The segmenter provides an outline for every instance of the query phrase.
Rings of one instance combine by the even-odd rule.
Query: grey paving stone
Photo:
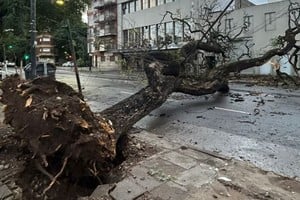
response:
[[[105,184],[103,185],[99,185],[94,191],[90,197],[95,198],[105,197],[109,197],[109,191],[114,187],[116,186],[112,184]]]
[[[157,179],[162,181],[162,176],[166,176],[175,177],[179,174],[183,172],[185,169],[168,161],[162,159],[158,157],[151,159],[142,162],[141,164],[147,168],[148,169],[148,173],[150,174]]]
[[[156,187],[162,184],[162,182],[158,180],[153,177],[148,173],[149,169],[145,168],[144,166],[138,165],[134,167],[130,170],[130,172],[132,176],[136,182],[138,184],[147,190],[151,190]]]
[[[2,185],[1,187],[0,185],[0,199],[4,199],[8,198],[8,197],[13,195],[13,194],[6,185]]]
[[[197,165],[197,160],[194,159],[185,155],[179,153],[174,151],[168,153],[160,155],[161,158],[177,165],[183,168],[188,169],[189,169]]]
[[[136,198],[141,195],[146,191],[142,186],[138,185],[132,177],[128,177],[121,181],[122,182],[117,183],[116,188],[109,194],[116,200],[131,200]]]
[[[207,154],[201,152],[188,148],[186,149],[179,149],[178,152],[185,155],[189,156],[198,160],[203,161],[209,159],[211,156]]]
[[[166,182],[159,187],[154,189],[155,190],[150,191],[150,194],[153,199],[166,200],[182,200],[189,196],[188,194],[188,190],[185,188],[175,183],[171,182]]]
[[[166,140],[162,138],[159,138],[158,135],[153,134],[146,131],[141,131],[141,132],[137,134],[133,134],[135,137],[148,143],[155,146],[162,148],[174,150],[174,149],[178,149],[180,146],[180,145],[175,143],[169,142]]]
[[[217,175],[217,173],[215,170],[215,169],[208,165],[204,164],[200,164],[195,167],[185,171],[175,179],[174,182],[180,185],[185,186],[191,186],[199,188],[203,185],[209,183],[211,183]]]

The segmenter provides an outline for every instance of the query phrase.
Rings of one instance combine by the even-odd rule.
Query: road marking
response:
[[[127,94],[131,95],[135,93],[132,92],[120,91],[120,93]]]
[[[240,113],[244,114],[251,115],[251,113],[243,111],[236,110],[224,108],[218,107],[213,107],[217,110],[220,110],[232,112]]]

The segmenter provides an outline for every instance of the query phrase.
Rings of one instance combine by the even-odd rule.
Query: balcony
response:
[[[117,4],[116,0],[99,0],[95,2],[94,3],[94,8],[97,9],[103,9],[101,8],[114,5],[118,5]]]
[[[100,15],[95,15],[94,19],[94,23],[99,23],[103,21],[104,21],[104,15],[102,14],[98,14]]]
[[[104,18],[106,22],[107,21],[112,21],[117,19],[117,17],[116,13],[109,13],[107,14],[106,14]]]
[[[104,31],[104,36],[117,35],[117,29],[115,28],[105,28]]]
[[[104,6],[104,0],[99,0],[95,2],[94,3],[94,9],[99,9]]]

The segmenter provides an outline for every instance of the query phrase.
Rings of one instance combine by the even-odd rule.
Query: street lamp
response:
[[[31,5],[30,9],[31,13],[31,40],[30,44],[31,44],[30,48],[30,52],[31,68],[30,78],[33,79],[36,77],[36,31],[36,0],[31,0]]]

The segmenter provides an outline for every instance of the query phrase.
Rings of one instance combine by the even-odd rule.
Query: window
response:
[[[129,46],[132,47],[135,45],[135,41],[134,38],[135,34],[135,30],[134,29],[130,29],[128,35],[129,35],[128,39],[129,37],[128,41],[129,39]]]
[[[150,5],[148,6],[151,8],[156,6],[156,0],[149,0]]]
[[[151,25],[150,28],[150,43],[152,47],[156,46],[157,44],[157,29],[156,25]]]
[[[51,51],[50,48],[43,48],[42,51],[45,52],[50,52]]]
[[[129,6],[127,1],[126,3],[122,3],[122,12],[123,16],[124,14],[128,14],[129,12]]]
[[[135,1],[130,1],[129,4],[129,12],[131,13],[136,11],[135,5]]]
[[[143,27],[142,28],[142,45],[145,46],[149,46],[150,43],[149,38],[149,27],[147,26]]]
[[[166,39],[165,40],[167,45],[172,43],[173,42],[174,32],[174,25],[173,27],[174,23],[172,22],[167,22],[166,25],[166,37],[165,35]]]
[[[182,41],[183,33],[183,24],[180,22],[175,22],[175,27],[173,28],[175,28],[174,32],[175,32],[174,40],[175,44],[177,44]]]
[[[148,5],[149,1],[147,0],[142,0],[142,9],[146,9],[149,8],[149,3]]]
[[[50,42],[50,38],[43,38],[42,40],[45,42]]]
[[[104,62],[105,60],[105,56],[101,56],[101,61]]]
[[[164,4],[164,0],[157,0],[157,5],[160,5]]]
[[[110,55],[110,60],[111,62],[115,61],[115,56],[113,54],[111,57]]]
[[[271,31],[276,29],[275,12],[271,12],[269,13],[265,13],[265,31]]]
[[[157,40],[157,44],[159,48],[163,47],[165,40],[165,24],[158,24],[157,26],[158,36]]]
[[[229,19],[225,19],[225,32],[228,33],[232,30],[232,25],[233,19],[231,18]]]
[[[191,39],[191,33],[190,28],[187,24],[183,24],[183,41],[187,42],[185,41],[191,41],[192,37]],[[191,25],[190,22],[189,24]]]
[[[140,46],[141,41],[141,37],[140,28],[135,28],[135,46]]]
[[[141,10],[141,0],[137,0],[135,1],[136,5],[136,11],[137,11]]]
[[[124,30],[123,32],[123,36],[124,44],[123,44],[125,48],[128,47],[128,30]]]
[[[253,31],[254,26],[253,23],[253,16],[244,16],[244,24],[246,27],[245,31]]]

